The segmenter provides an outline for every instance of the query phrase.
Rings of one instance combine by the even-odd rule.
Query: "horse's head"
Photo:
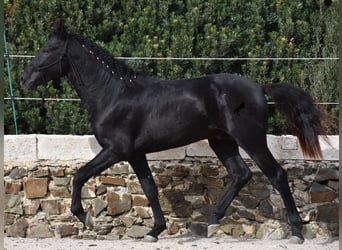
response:
[[[63,20],[57,19],[54,24],[52,33],[47,41],[29,65],[26,66],[22,75],[21,79],[24,87],[28,89],[36,89],[38,85],[45,83],[50,80],[57,81],[63,76],[66,75],[68,66],[67,57],[68,42],[67,41],[67,30]]]

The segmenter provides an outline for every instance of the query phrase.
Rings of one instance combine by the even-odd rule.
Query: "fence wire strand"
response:
[[[116,59],[125,60],[169,60],[178,61],[182,60],[197,61],[297,61],[295,60],[302,61],[310,61],[331,60],[339,60],[339,58],[335,57],[297,57],[299,58],[293,57],[284,58],[282,57],[228,57],[115,57]],[[4,54],[4,57],[11,58],[33,58],[36,56],[31,55],[9,54]]]

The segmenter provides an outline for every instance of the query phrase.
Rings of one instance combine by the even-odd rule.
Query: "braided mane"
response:
[[[86,38],[79,34],[70,34],[71,37],[75,39],[81,44],[83,48],[87,50],[89,54],[93,55],[94,59],[103,65],[115,78],[123,80],[127,83],[131,85],[133,80],[137,78],[138,73],[125,64],[124,62],[115,58],[106,50],[87,38]]]

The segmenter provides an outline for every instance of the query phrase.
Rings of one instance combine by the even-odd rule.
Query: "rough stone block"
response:
[[[107,188],[104,184],[100,184],[100,185],[96,187],[96,195],[99,196],[106,193],[107,192]]]
[[[246,195],[242,194],[238,196],[237,195],[236,200],[239,200],[246,208],[251,209],[255,209],[259,203],[259,200],[254,197],[250,195]]]
[[[259,205],[258,210],[262,215],[268,218],[273,218],[273,209],[272,205],[269,200],[265,200],[261,201]]]
[[[54,232],[51,230],[47,224],[39,223],[32,223],[34,224],[30,224],[27,231],[27,237],[30,238],[49,238],[54,237]]]
[[[15,180],[18,180],[26,176],[27,176],[27,169],[22,167],[17,167],[12,170],[11,171],[9,175],[9,177]]]
[[[204,184],[199,183],[195,182],[190,182],[188,188],[183,192],[187,195],[202,195],[204,191],[206,188]]]
[[[132,195],[132,205],[135,206],[141,206],[145,207],[149,205],[149,201],[147,199],[145,195]]]
[[[25,178],[24,181],[24,191],[26,198],[30,199],[37,198],[43,198],[47,194],[48,184],[48,179],[46,178]]]
[[[339,190],[339,181],[334,181],[330,180],[327,182],[327,186],[328,186],[334,190],[338,192]]]
[[[127,235],[132,238],[136,239],[139,238],[143,238],[151,229],[147,227],[143,226],[133,225],[135,226],[133,226],[127,231]]]
[[[133,217],[129,215],[122,215],[119,217],[121,222],[128,228],[132,227],[133,226],[135,221],[136,221],[136,218]]]
[[[210,203],[215,204],[221,199],[226,191],[226,189],[224,188],[217,188],[209,187],[211,188],[206,188],[207,192],[205,193],[204,198],[206,202],[206,203]]]
[[[126,182],[124,178],[118,177],[102,176],[101,175],[101,179],[100,177],[102,183],[104,184],[118,186],[126,186]]]
[[[70,177],[53,177],[54,184],[57,186],[68,186],[70,182]]]
[[[265,184],[266,183],[251,183],[248,185],[248,189],[251,194],[256,198],[259,200],[263,200],[268,198],[270,195],[270,191]]]
[[[244,232],[244,236],[249,238],[253,238],[255,237],[256,229],[256,225],[252,224],[250,225],[242,224],[242,227]]]
[[[71,194],[68,188],[63,186],[54,186],[49,188],[51,195],[56,198],[71,198]]]
[[[20,195],[12,194],[5,194],[5,211],[6,213],[10,213],[22,215],[23,213],[23,209],[21,203],[21,197]]]
[[[167,231],[169,235],[173,235],[178,233],[180,228],[179,224],[176,222],[172,222],[168,228],[167,227]]]
[[[132,206],[131,196],[129,194],[125,193],[122,194],[110,191],[107,194],[107,202],[108,204],[107,209],[108,215],[117,215],[121,214],[130,210]]]
[[[200,179],[200,183],[209,187],[222,188],[225,186],[224,183],[225,182],[221,179],[219,179],[212,177],[201,176]]]
[[[199,209],[204,206],[205,202],[206,204],[205,197],[202,195],[197,195],[199,196],[195,195],[193,196],[189,195],[191,196],[186,196],[184,197],[186,201],[190,202],[191,206],[195,209]]]
[[[97,216],[107,207],[107,202],[105,201],[100,198],[96,198],[94,201],[94,215]]]
[[[324,185],[314,182],[311,187],[310,190],[310,198],[312,203],[317,203],[330,202],[334,200],[338,195],[336,192]]]
[[[317,237],[318,234],[319,236],[322,232],[323,231],[316,222],[309,222],[311,223],[304,224],[303,227],[302,234],[303,232],[303,237],[306,239],[312,239]]]
[[[46,177],[50,175],[48,167],[44,167],[44,168],[39,169],[33,172],[29,175],[29,178],[37,178]]]
[[[210,164],[211,165],[207,164],[203,166],[202,172],[204,176],[209,177],[218,177],[219,175],[219,166]]]
[[[76,227],[75,227],[72,225],[60,224],[62,225],[58,225],[55,230],[55,235],[60,238],[69,237],[74,235],[78,235],[79,231],[80,230]]]
[[[111,232],[111,231],[113,227],[113,225],[107,224],[103,224],[99,225],[95,225],[94,228],[94,233],[95,231],[97,235],[106,235]]]
[[[173,189],[163,189],[159,194],[159,198],[161,207],[164,212],[169,213],[174,212],[174,211],[176,204],[181,202],[185,201],[184,195],[183,195],[182,191]]]
[[[20,219],[8,228],[7,232],[7,236],[14,237],[25,237],[26,235],[26,231],[29,225],[26,219],[24,218],[22,218]]]
[[[133,216],[138,217],[144,219],[150,219],[151,217],[152,212],[150,207],[142,207],[137,206],[133,207],[132,217]]]
[[[41,202],[41,205],[42,211],[48,214],[49,215],[57,215],[61,214],[61,205],[59,200],[53,199],[54,200],[50,199],[46,200],[42,200]]]
[[[81,192],[81,196],[83,199],[86,198],[95,198],[96,196],[96,190],[95,179],[90,179],[82,188]]]
[[[192,207],[190,202],[184,200],[184,201],[179,202],[174,205],[174,211],[177,217],[183,218],[191,216],[192,212],[193,212]]]
[[[117,175],[128,174],[130,171],[130,166],[128,162],[121,162],[114,165],[103,172],[103,175],[107,175],[112,176]]]
[[[338,169],[330,168],[319,168],[317,173],[315,179],[316,182],[332,180],[338,180],[339,178],[339,171]]]
[[[95,198],[96,196],[95,187],[89,186],[83,186],[81,191],[81,195],[82,199],[84,199]]]
[[[189,225],[188,229],[191,233],[193,235],[203,237],[207,237],[208,233],[207,225],[206,223],[196,222],[190,222]]]
[[[25,202],[24,203],[23,205],[24,209],[24,213],[27,215],[35,215],[37,212],[40,206],[40,200],[38,199],[31,200],[27,199],[23,201]]]
[[[128,181],[127,185],[128,189],[128,193],[129,192],[133,194],[144,194],[144,193],[138,180],[131,180],[133,181]]]
[[[157,175],[153,177],[155,182],[157,186],[157,187],[164,188],[169,184],[171,180],[171,176],[167,176]]]
[[[51,167],[50,170],[52,176],[55,177],[64,177],[65,175],[65,170],[64,168],[56,167]]]
[[[16,217],[16,215],[14,214],[5,213],[4,216],[4,225],[10,225],[14,224]]]
[[[290,233],[290,229],[288,225],[289,224],[281,223],[277,220],[269,220],[260,226],[259,231],[260,229],[264,231],[262,237],[262,238],[267,239],[274,240],[278,240],[286,238]]]
[[[244,218],[248,220],[255,221],[256,218],[254,210],[250,209],[246,209],[242,207],[238,207],[236,212],[240,218]]]
[[[167,168],[172,170],[172,174],[170,174],[174,177],[184,177],[188,176],[191,170],[191,164],[182,164],[178,163],[180,164],[172,164],[167,166]]]
[[[21,191],[22,185],[21,183],[15,182],[5,182],[5,193],[8,194],[17,194]]]

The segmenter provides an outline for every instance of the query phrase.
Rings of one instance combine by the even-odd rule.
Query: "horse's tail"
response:
[[[322,153],[318,136],[321,135],[326,139],[326,132],[322,125],[322,121],[325,117],[325,114],[315,105],[311,96],[299,88],[285,83],[274,83],[276,84],[263,85],[265,93],[273,99],[277,108],[285,118],[289,127],[294,135],[298,137],[302,150],[304,155],[317,159],[322,159]]]

